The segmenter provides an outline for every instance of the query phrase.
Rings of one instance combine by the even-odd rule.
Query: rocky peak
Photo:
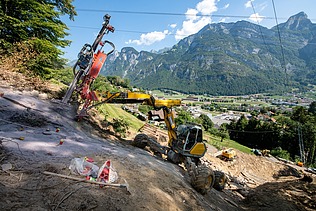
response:
[[[132,47],[125,47],[121,49],[121,53],[134,54],[138,54],[139,52]]]
[[[309,27],[313,24],[312,23],[308,18],[307,15],[303,12],[301,12],[297,14],[290,17],[285,23],[281,24],[280,23],[280,27],[285,28],[283,29],[296,30],[301,30],[311,28]]]

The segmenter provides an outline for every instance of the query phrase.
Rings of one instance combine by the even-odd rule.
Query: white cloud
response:
[[[230,5],[229,3],[227,4],[223,7],[223,9],[227,9]]]
[[[196,9],[193,9],[189,8],[185,14],[187,19],[190,20],[195,20],[199,17],[195,16],[199,13],[198,12]]]
[[[176,40],[182,39],[187,36],[196,33],[206,25],[210,23],[211,23],[211,17],[210,15],[218,9],[216,5],[217,0],[203,0],[197,4],[195,9],[191,8],[189,8],[185,14],[187,19],[187,20],[183,21],[182,26],[182,28],[177,30],[175,36]],[[200,13],[203,16],[196,16]]]
[[[204,17],[200,19],[198,19],[200,20],[195,22],[191,20],[185,21],[184,21],[182,25],[182,29],[176,31],[176,33],[175,37],[177,40],[182,39],[187,36],[192,34],[196,33],[206,25],[209,23],[210,23],[211,19],[210,17]]]
[[[170,24],[169,26],[172,28],[176,28],[177,26],[177,24]]]
[[[257,13],[250,15],[250,17],[248,19],[254,22],[259,23],[263,20],[265,16],[261,16]]]
[[[245,3],[245,7],[248,8],[252,7],[252,2],[254,2],[254,0],[250,0]]]
[[[127,42],[125,42],[125,44],[129,44],[144,45],[150,45],[156,42],[158,42],[164,39],[169,32],[168,30],[164,30],[163,32],[158,32],[156,31],[145,34],[142,34],[139,40],[130,40]]]
[[[217,0],[203,0],[197,4],[196,9],[200,12],[201,12],[202,15],[212,15],[210,14],[214,12],[217,11],[216,2],[216,1]]]

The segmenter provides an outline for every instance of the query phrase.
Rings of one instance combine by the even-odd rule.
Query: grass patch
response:
[[[204,136],[210,145],[212,145],[218,149],[229,148],[233,148],[245,153],[252,154],[251,149],[234,141],[229,139],[224,139],[221,143],[221,139],[220,137],[208,134],[205,134]]]
[[[131,130],[137,131],[140,127],[144,125],[145,122],[142,121],[133,115],[127,112],[122,109],[120,104],[103,104],[101,109],[106,111],[108,115],[107,118],[108,121],[112,121],[114,118],[119,119],[124,119],[128,124]]]
[[[176,93],[171,94],[165,93],[159,90],[153,90],[151,91],[152,95],[159,97],[165,97],[171,99],[180,99],[185,98],[188,96],[185,94],[180,94],[182,93],[174,94]]]

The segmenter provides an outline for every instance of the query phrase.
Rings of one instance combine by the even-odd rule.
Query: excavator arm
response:
[[[144,93],[130,92],[114,92],[116,93],[107,92],[101,93],[96,91],[95,93],[97,98],[99,102],[87,108],[84,112],[85,114],[87,110],[105,103],[114,104],[139,104],[152,106],[156,110],[163,109],[164,118],[168,131],[169,140],[167,145],[171,146],[172,142],[177,139],[177,135],[175,130],[176,126],[174,120],[174,116],[172,111],[172,107],[179,106],[181,105],[181,99],[155,99],[152,95]]]
[[[155,99],[152,95],[143,93],[131,92],[118,92],[112,93],[110,92],[100,93],[96,91],[96,95],[98,99],[100,102],[90,107],[91,108],[99,105],[105,103],[114,103],[131,104],[138,103],[140,104],[153,106],[155,110],[158,110],[163,108],[164,107],[172,108],[172,107],[181,105],[181,100],[177,99]]]
[[[169,139],[168,142],[168,146],[171,147],[173,142],[177,140],[176,126],[174,120],[174,116],[172,112],[172,110],[167,107],[163,107],[164,119],[166,125],[168,130],[168,135]]]
[[[132,104],[139,103],[139,104],[152,106],[156,110],[163,110],[164,117],[164,121],[168,130],[169,141],[168,142],[168,146],[172,146],[171,145],[173,141],[177,140],[176,127],[172,110],[172,107],[179,106],[181,105],[181,99],[155,99],[152,95],[143,93],[131,92],[119,92],[113,93],[107,92],[102,94],[96,92],[98,98],[101,102],[89,107],[91,108],[104,103],[111,103]]]

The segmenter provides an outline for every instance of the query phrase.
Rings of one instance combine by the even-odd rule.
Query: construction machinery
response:
[[[223,150],[221,155],[223,159],[228,160],[234,160],[232,159],[236,158],[237,154],[235,150],[231,148],[228,149],[224,150]]]
[[[217,157],[225,161],[233,161],[237,156],[237,154],[235,150],[231,148],[226,149],[222,150],[221,150],[216,153],[215,156],[216,157]]]
[[[96,106],[106,103],[133,104],[138,103],[152,106],[156,110],[162,110],[164,115],[163,119],[166,125],[169,139],[167,146],[163,146],[153,138],[144,134],[138,134],[133,141],[133,145],[142,148],[149,146],[151,150],[167,157],[167,159],[177,164],[184,163],[185,167],[188,172],[191,179],[191,183],[194,188],[202,194],[206,194],[211,188],[220,186],[219,191],[225,186],[225,174],[214,173],[206,164],[202,163],[201,159],[205,154],[207,149],[203,139],[201,126],[194,124],[180,125],[176,127],[172,110],[173,107],[182,105],[180,100],[156,99],[152,96],[144,93],[124,92],[109,93],[111,92],[99,93],[92,90],[92,86],[93,82],[99,74],[107,56],[113,52],[115,48],[114,44],[109,41],[101,41],[102,37],[109,32],[113,32],[114,28],[109,24],[110,16],[105,14],[103,26],[96,39],[92,45],[88,44],[84,45],[78,56],[78,60],[73,68],[74,78],[62,100],[63,103],[68,103],[75,91],[81,99],[83,105],[77,117],[78,120],[87,115],[88,110]],[[106,42],[114,49],[107,53],[100,51]],[[98,46],[102,47],[98,50],[97,50]],[[214,186],[216,180],[218,184]]]
[[[156,110],[162,110],[164,115],[163,119],[167,128],[168,138],[168,142],[167,146],[161,145],[153,135],[149,133],[149,135],[142,133],[137,134],[133,141],[133,145],[140,148],[148,147],[156,154],[164,155],[170,161],[176,164],[184,164],[185,168],[190,176],[192,186],[200,193],[205,194],[213,187],[218,190],[222,190],[224,187],[227,181],[226,175],[222,172],[219,171],[213,172],[212,169],[202,162],[201,158],[205,155],[207,149],[203,139],[202,126],[197,124],[192,123],[176,126],[174,120],[173,107],[180,106],[182,101],[178,99],[156,99],[151,95],[143,93],[127,92],[108,93],[108,92],[98,96],[101,101],[100,103],[131,104],[139,103],[140,104],[152,106]]]
[[[62,100],[63,103],[68,103],[70,100],[74,92],[78,93],[83,103],[82,109],[78,115],[79,119],[86,115],[86,112],[93,101],[100,101],[97,97],[95,92],[91,88],[94,81],[98,76],[108,56],[115,51],[115,45],[111,42],[107,40],[102,41],[103,36],[110,32],[114,32],[114,27],[109,24],[111,16],[107,14],[103,17],[104,21],[102,27],[92,45],[85,43],[78,55],[78,59],[73,68],[74,79],[69,86],[67,91]],[[112,48],[109,52],[105,53],[102,49],[105,45],[106,43]]]

